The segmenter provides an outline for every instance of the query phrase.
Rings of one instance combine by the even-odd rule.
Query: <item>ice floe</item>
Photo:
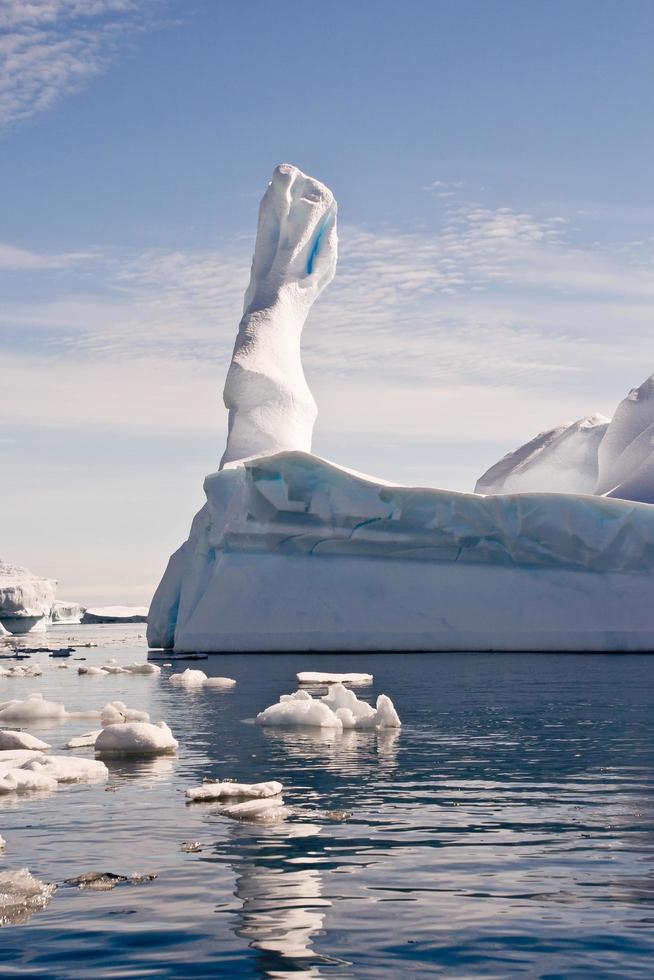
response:
[[[314,698],[306,691],[301,689],[291,695],[282,695],[278,703],[270,706],[256,716],[256,723],[265,726],[286,728],[305,727],[332,728],[338,730],[375,730],[400,727],[401,723],[398,715],[390,698],[384,694],[378,696],[375,709],[367,702],[359,700],[354,692],[346,688],[341,683],[329,686],[328,694],[321,698]]]
[[[169,677],[169,681],[176,685],[191,688],[207,687],[226,688],[232,688],[236,683],[235,679],[224,677],[208,677],[203,671],[195,669],[188,668],[180,673],[173,674]]]
[[[0,703],[0,723],[33,721],[38,722],[48,720],[65,720],[67,713],[64,704],[48,701],[40,693],[34,693],[24,700],[12,700]]]
[[[32,792],[56,790],[58,783],[91,782],[102,781],[108,779],[108,771],[105,765],[97,760],[77,759],[65,756],[48,756],[38,752],[0,752],[0,796],[12,793],[22,794]]]
[[[29,750],[46,750],[52,748],[48,743],[24,731],[6,730],[0,731],[0,750],[24,749]]]
[[[222,806],[216,809],[219,814],[237,820],[263,822],[275,822],[284,818],[289,812],[280,796],[258,799],[250,799],[245,801]]]
[[[202,786],[186,789],[186,796],[189,801],[196,802],[202,802],[232,799],[264,799],[280,795],[283,790],[283,784],[277,781],[269,781],[250,784],[225,781],[206,781]]]
[[[56,884],[47,884],[40,881],[31,874],[26,867],[19,870],[0,872],[0,926],[13,925],[25,923],[33,913],[46,907],[49,903],[57,888]]]
[[[150,717],[147,712],[137,709],[128,708],[125,703],[119,701],[115,701],[105,705],[100,714],[101,723],[104,726],[127,722],[149,722]]]
[[[89,732],[83,733],[78,736],[74,736],[66,743],[65,748],[70,749],[85,748],[94,746],[98,736],[100,735],[103,729],[100,729]]]
[[[297,682],[301,684],[333,684],[337,683],[359,685],[367,685],[373,683],[373,675],[366,673],[333,673],[325,672],[305,671],[296,673]]]
[[[97,754],[106,755],[155,755],[161,753],[172,753],[177,749],[178,743],[167,724],[163,720],[155,724],[151,724],[144,722],[130,722],[111,724],[104,728],[95,741],[95,750]]]
[[[0,677],[16,678],[33,677],[41,677],[43,672],[41,666],[37,664],[23,665],[17,664],[8,668],[0,667]]]

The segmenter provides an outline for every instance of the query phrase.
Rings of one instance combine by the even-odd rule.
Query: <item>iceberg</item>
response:
[[[115,605],[113,606],[88,608],[84,610],[81,620],[82,625],[95,624],[146,623],[148,616],[148,607],[140,606],[125,606]]]
[[[73,625],[80,624],[85,611],[85,608],[78,603],[69,601],[57,600],[53,604],[50,612],[49,621],[54,625]]]
[[[301,369],[300,335],[309,309],[334,274],[336,259],[336,204],[327,188],[286,164],[276,170],[262,203],[250,281],[225,389],[229,418],[228,444],[219,469],[204,480],[206,503],[194,518],[187,541],[172,555],[149,608],[148,645],[177,652],[524,650],[639,651],[654,649],[654,604],[651,600],[651,577],[654,566],[654,494],[647,489],[654,464],[651,441],[654,423],[654,380],[631,393],[611,421],[596,415],[546,432],[493,467],[477,484],[477,493],[400,486],[341,467],[311,453],[311,434],[316,412]],[[332,710],[317,700],[310,711],[328,722]]]
[[[54,601],[57,581],[36,575],[21,566],[14,565],[0,559],[0,624],[8,633],[19,634],[45,629]]]
[[[379,730],[401,727],[401,722],[390,698],[384,694],[378,696],[375,709],[366,702],[358,699],[354,692],[338,683],[329,687],[328,694],[320,698],[314,698],[305,690],[301,689],[290,695],[282,695],[279,701],[258,714],[255,720],[258,725],[280,728],[311,727],[334,729],[338,731],[349,730]]]
[[[498,494],[510,492],[565,492],[600,495],[650,504],[654,504],[654,374],[639,387],[632,389],[618,407],[612,419],[595,415],[544,432],[506,456],[484,473],[477,482],[475,492],[483,494]]]

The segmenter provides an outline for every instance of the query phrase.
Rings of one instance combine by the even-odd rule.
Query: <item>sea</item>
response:
[[[164,665],[159,676],[80,676],[79,665],[146,660],[145,627],[134,625],[62,626],[23,638],[23,646],[74,647],[67,659],[34,652],[26,662],[44,667],[39,678],[0,678],[0,702],[39,692],[74,712],[120,700],[168,723],[179,742],[178,754],[153,760],[109,760],[109,782],[63,786],[48,795],[0,795],[1,872],[27,868],[39,881],[58,885],[48,904],[0,928],[0,976],[64,978],[307,978],[532,977],[555,978],[652,977],[654,965],[654,658],[646,655],[506,654],[319,654],[213,655],[201,662]],[[402,729],[375,733],[264,729],[253,722],[258,712],[296,688],[297,671],[368,671],[374,682],[355,691],[372,702],[380,692],[390,695],[402,720]],[[231,820],[214,804],[186,803],[185,790],[208,778],[283,782],[284,816],[274,823]],[[29,727],[62,755],[68,738],[97,726],[97,722],[70,720]],[[168,682],[171,674],[188,666],[237,680],[235,687],[187,689]],[[82,874],[157,876],[99,891],[70,882]]]

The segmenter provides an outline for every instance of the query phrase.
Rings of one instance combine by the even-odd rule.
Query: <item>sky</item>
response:
[[[331,186],[339,203],[339,263],[335,279],[311,312],[303,337],[304,369],[319,406],[313,451],[339,463],[401,483],[469,490],[492,462],[542,430],[598,411],[610,416],[627,391],[653,373],[654,171],[654,4],[649,0],[551,0],[542,4],[513,0],[334,0],[321,4],[259,0],[0,0],[0,556],[60,581],[58,596],[88,604],[147,604],[170,555],[184,539],[203,500],[202,477],[218,468],[227,429],[221,393],[248,279],[259,202],[276,163],[290,162]]]

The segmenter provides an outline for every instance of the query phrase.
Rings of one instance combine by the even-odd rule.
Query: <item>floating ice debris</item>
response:
[[[330,685],[328,695],[315,700],[306,690],[300,690],[290,695],[282,695],[278,703],[270,706],[256,716],[256,722],[261,725],[287,728],[309,726],[322,728],[375,730],[401,727],[401,722],[390,698],[385,695],[378,696],[375,709],[367,702],[359,700],[354,692],[346,688],[341,684]]]
[[[274,822],[282,819],[288,814],[288,810],[284,805],[281,796],[275,796],[270,798],[254,799],[218,807],[217,812],[221,815],[237,820],[264,822]]]
[[[331,673],[306,671],[304,672],[298,672],[296,676],[299,684],[320,684],[347,683],[357,685],[365,685],[373,683],[373,675],[366,673]]]
[[[15,750],[0,753],[0,795],[55,790],[58,783],[104,781],[108,776],[108,771],[103,763],[95,760],[77,759],[61,756],[47,756],[40,752]]]
[[[2,837],[0,834],[0,850],[4,849],[6,846],[6,841]]]
[[[208,678],[203,671],[188,668],[181,673],[172,674],[169,678],[170,683],[190,687],[196,687],[204,685]]]
[[[181,851],[188,853],[196,853],[202,851],[202,845],[200,841],[184,841],[181,845]]]
[[[12,678],[33,677],[41,676],[43,672],[41,666],[37,664],[23,666],[19,665],[15,665],[8,668],[4,668],[0,667],[0,676]]]
[[[214,687],[226,689],[235,686],[236,682],[234,679],[225,677],[209,677],[201,670],[187,668],[186,670],[180,673],[170,675],[169,680],[173,684],[189,688],[210,687]]]
[[[57,886],[53,884],[46,884],[33,877],[26,867],[15,871],[0,872],[0,926],[13,925],[25,923],[34,912],[47,906],[55,892]]]
[[[78,667],[78,675],[97,676],[107,676],[108,672],[101,667],[94,666],[90,665],[83,665]]]
[[[136,662],[125,665],[124,670],[130,673],[141,675],[157,675],[161,673],[161,668],[157,664],[151,663],[147,662]]]
[[[136,709],[128,708],[122,701],[115,701],[105,705],[100,715],[102,725],[104,726],[127,722],[149,722],[150,718],[147,712]]]
[[[132,722],[111,724],[104,728],[95,742],[95,750],[97,754],[106,755],[142,755],[146,756],[174,752],[178,746],[178,742],[173,736],[171,731],[165,722],[161,721],[155,724],[140,722]]]
[[[58,783],[71,783],[105,781],[108,777],[108,769],[100,760],[75,758],[68,756],[44,756],[40,759],[34,759],[24,764],[23,769],[54,779]]]
[[[22,749],[33,750],[48,750],[51,746],[47,743],[26,732],[10,730],[2,730],[0,733],[0,750]]]
[[[34,693],[25,700],[16,700],[0,703],[0,722],[56,720],[63,721],[66,717],[66,710],[63,704],[45,700],[42,694]]]
[[[277,781],[270,781],[250,784],[222,781],[213,782],[209,781],[198,787],[187,789],[186,794],[187,799],[192,802],[231,799],[264,799],[280,795],[283,790],[283,784]]]
[[[116,674],[129,673],[123,666],[119,665],[115,659],[111,659],[101,666],[101,670],[107,674]]]
[[[87,890],[103,891],[110,890],[119,885],[124,884],[138,885],[144,882],[153,880],[157,878],[157,874],[133,874],[129,876],[122,875],[109,872],[87,872],[76,877],[65,880],[65,884],[74,885],[81,890]]]
[[[67,742],[65,747],[68,749],[72,749],[90,747],[94,746],[97,738],[103,729],[99,729],[76,736],[72,738]]]

